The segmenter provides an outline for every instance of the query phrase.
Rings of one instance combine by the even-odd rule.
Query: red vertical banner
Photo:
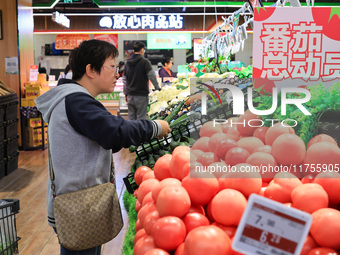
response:
[[[106,41],[112,44],[118,49],[118,34],[95,34],[94,37],[94,39]]]

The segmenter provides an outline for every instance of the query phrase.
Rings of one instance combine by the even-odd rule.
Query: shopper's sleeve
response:
[[[127,95],[127,86],[126,88],[127,83],[125,74],[124,73],[122,77],[123,85],[123,92],[126,97]]]
[[[150,71],[149,71],[147,75],[148,75],[149,80],[151,81],[153,85],[156,90],[160,90],[160,88],[158,84],[157,78],[155,73],[156,72],[152,70]]]
[[[66,97],[65,101],[66,113],[71,126],[78,132],[96,142],[106,149],[112,149],[114,153],[118,151],[122,148],[127,148],[132,145],[139,145],[157,136],[161,133],[161,126],[157,121],[141,120],[136,120],[132,121],[126,120],[119,116],[115,116],[108,112],[102,104],[88,95],[83,93],[75,93]]]

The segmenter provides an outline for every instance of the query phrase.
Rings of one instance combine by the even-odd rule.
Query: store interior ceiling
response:
[[[57,11],[65,14],[72,13],[80,13],[84,14],[89,13],[125,13],[161,13],[183,13],[192,14],[197,13],[201,14],[203,13],[212,14],[221,13],[221,15],[232,12],[238,9],[243,2],[239,0],[224,2],[225,4],[213,4],[217,1],[199,0],[192,1],[190,0],[136,0],[80,0],[33,0],[34,13],[38,14],[40,13],[44,13],[48,14]],[[191,6],[192,2],[199,3],[198,5]],[[268,0],[265,2],[277,2],[274,0]],[[161,2],[161,6],[153,7],[159,4]],[[54,8],[46,8],[46,6],[51,6]],[[124,5],[127,1],[130,5]],[[131,6],[132,1],[136,5]],[[147,6],[151,3],[150,7]],[[97,3],[103,3],[101,5]],[[113,4],[109,6],[111,2]],[[39,8],[40,5],[43,8]]]
[[[121,13],[139,13],[144,14],[161,13],[165,14],[178,13],[190,15],[191,14],[206,15],[223,15],[227,13],[231,13],[239,9],[246,1],[238,0],[225,1],[215,0],[136,0],[32,0],[34,14],[51,14],[56,11],[66,14],[93,14],[110,13],[114,14]],[[340,0],[314,0],[315,3],[318,3],[334,5],[338,3],[340,4]],[[270,5],[274,4],[278,0],[262,0],[263,4]],[[300,0],[301,3],[306,1]]]

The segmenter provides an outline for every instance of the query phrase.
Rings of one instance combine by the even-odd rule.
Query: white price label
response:
[[[248,203],[239,225],[235,234],[234,241],[232,247],[233,249],[242,253],[249,254],[272,255],[272,254],[285,255],[299,255],[309,231],[312,221],[312,216],[309,214],[294,208],[290,208],[280,203],[258,195],[252,194],[249,198]]]

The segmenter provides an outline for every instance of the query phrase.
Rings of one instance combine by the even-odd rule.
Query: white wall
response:
[[[49,68],[53,68],[64,69],[68,62],[68,56],[43,56],[44,52],[42,48],[47,44],[52,44],[55,40],[56,35],[34,35],[34,47],[35,65],[39,64],[39,59],[40,61],[42,56],[43,58],[42,66],[45,66],[48,70],[49,73]],[[253,34],[248,32],[248,38],[245,42],[244,50],[239,52],[235,56],[235,60],[243,62],[246,66],[250,64],[250,57],[253,55],[252,50]],[[123,44],[124,40],[147,40],[147,34],[118,34],[118,49],[120,54],[117,60],[120,61],[124,61]],[[177,73],[177,65],[186,65],[186,50],[182,49],[173,50],[174,55],[173,60],[175,64],[172,69]],[[201,38],[208,35],[207,33],[205,34],[200,33],[198,34],[192,34],[192,38]],[[157,66],[155,64],[152,69],[157,70]],[[93,34],[89,36],[93,39]]]

